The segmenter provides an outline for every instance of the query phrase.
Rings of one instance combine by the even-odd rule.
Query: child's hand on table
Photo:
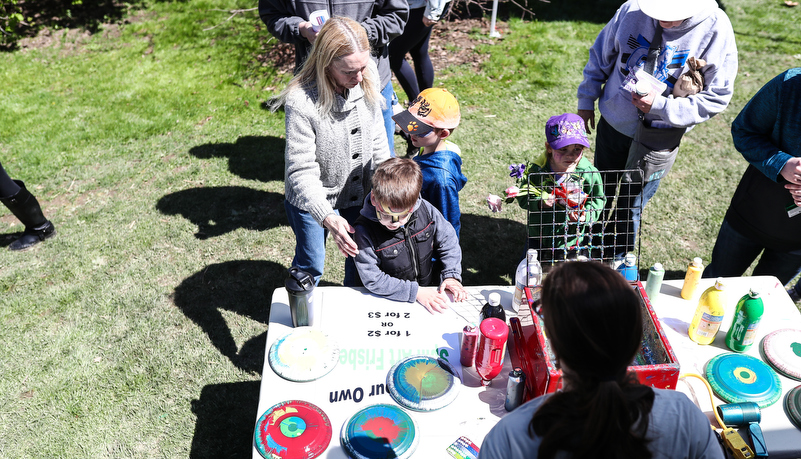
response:
[[[467,299],[467,292],[459,281],[453,278],[446,278],[442,283],[439,288],[439,292],[444,293],[450,293],[452,297],[453,302],[459,302],[463,301]]]
[[[448,308],[447,304],[449,299],[445,293],[441,293],[437,288],[431,287],[419,287],[417,293],[416,300],[426,308],[430,313],[437,312],[441,313]]]

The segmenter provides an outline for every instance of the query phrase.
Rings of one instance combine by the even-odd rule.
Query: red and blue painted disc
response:
[[[390,370],[387,376],[387,387],[390,394],[397,403],[404,407],[418,411],[433,411],[444,407],[451,403],[458,395],[461,384],[454,367],[447,360],[426,356],[412,356],[397,362]]]
[[[254,438],[254,446],[265,459],[309,459],[317,457],[328,448],[333,434],[332,426],[328,417],[318,406],[305,401],[293,400],[276,404],[264,413],[256,423]]]
[[[773,404],[780,399],[782,390],[778,374],[765,363],[757,358],[748,355],[727,353],[716,356],[709,361],[706,366],[706,378],[716,395],[730,403],[754,402],[761,408],[765,408]]]
[[[412,418],[398,406],[385,404],[376,404],[364,408],[356,413],[343,425],[340,438],[341,444],[348,456],[355,459],[375,459],[394,458],[403,459],[410,458],[415,451],[419,441],[417,433],[418,427]]]

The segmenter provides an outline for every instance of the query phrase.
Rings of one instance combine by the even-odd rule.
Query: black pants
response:
[[[0,163],[0,198],[8,198],[14,196],[19,192],[21,188],[10,178]]]
[[[410,10],[408,20],[403,33],[391,41],[389,45],[389,60],[391,68],[411,103],[421,91],[433,87],[434,71],[428,51],[430,38],[433,26],[429,27],[424,26],[422,21],[425,9],[425,7]],[[405,58],[408,52],[414,63],[414,71]]]

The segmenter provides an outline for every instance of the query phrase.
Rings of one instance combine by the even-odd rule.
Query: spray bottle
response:
[[[537,258],[537,249],[528,249],[526,258],[520,261],[516,270],[515,277],[515,288],[512,305],[515,312],[518,312],[525,297],[524,292],[525,287],[539,284],[542,276],[542,271],[541,266]],[[536,284],[530,283],[536,281]]]
[[[699,344],[705,345],[709,344],[713,341],[720,327],[724,314],[724,306],[726,302],[726,296],[722,279],[718,278],[713,286],[708,288],[701,296],[696,311],[689,328],[688,332],[689,338]]]
[[[754,342],[757,329],[764,311],[764,305],[759,293],[751,289],[748,294],[744,295],[738,302],[734,314],[732,324],[726,336],[726,345],[732,350],[736,352],[745,352]]]

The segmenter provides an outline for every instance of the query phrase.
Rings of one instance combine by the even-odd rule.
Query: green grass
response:
[[[12,176],[26,181],[58,228],[58,236],[23,254],[0,250],[0,337],[5,349],[0,365],[0,457],[245,457],[249,454],[272,290],[283,285],[284,269],[291,263],[294,241],[283,212],[283,115],[261,107],[288,78],[254,59],[273,43],[254,11],[234,16],[220,10],[253,8],[252,1],[151,2],[145,10],[131,11],[125,24],[109,27],[83,41],[68,35],[52,47],[2,54],[0,94],[0,161]],[[500,216],[489,213],[483,198],[510,185],[506,165],[535,156],[543,147],[542,125],[549,116],[575,109],[575,93],[591,42],[616,8],[609,0],[581,2],[586,8],[536,2],[534,20],[509,19],[504,39],[475,49],[489,57],[477,73],[469,66],[448,68],[435,81],[458,95],[464,119],[453,137],[462,149],[468,184],[461,193],[465,280],[470,285],[510,283],[509,275],[523,251],[525,214],[511,205]],[[761,85],[788,67],[801,65],[797,34],[801,10],[782,7],[780,2],[735,0],[724,2],[737,33],[741,69],[733,102],[725,112],[693,130],[685,140],[676,166],[644,213],[641,267],[662,261],[670,278],[681,277],[692,256],[708,259],[719,225],[745,164],[730,143],[729,123]],[[332,243],[323,284],[340,284],[342,261]],[[0,217],[0,248],[7,246],[22,226],[5,212]]]

